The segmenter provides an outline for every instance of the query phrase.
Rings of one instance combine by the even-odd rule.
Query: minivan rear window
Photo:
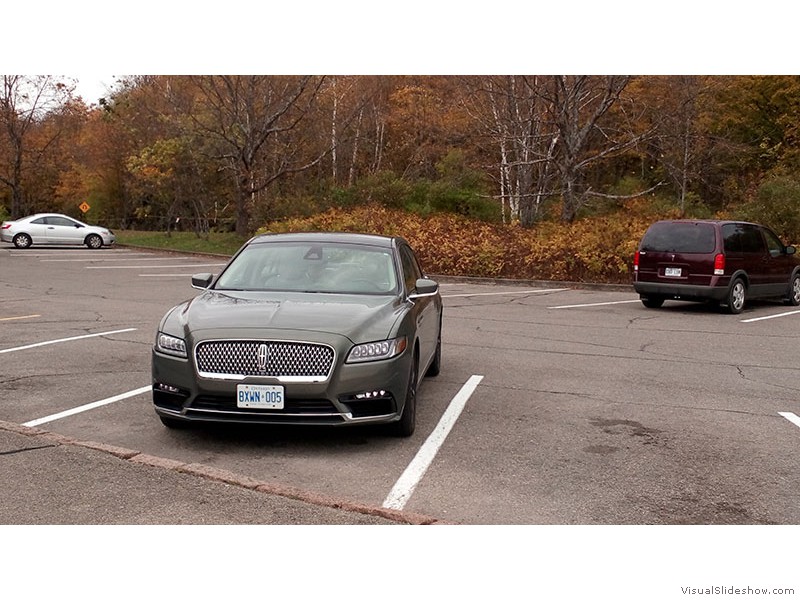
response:
[[[684,223],[676,222],[656,222],[648,229],[641,243],[641,250],[649,252],[700,253],[712,253],[715,248],[715,230],[712,224],[706,223],[688,222]]]

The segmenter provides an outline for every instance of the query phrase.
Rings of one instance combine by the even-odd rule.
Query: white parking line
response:
[[[54,249],[46,252],[38,252],[40,253],[25,251],[10,252],[9,255],[13,257],[44,257],[65,256],[74,256],[91,255],[96,256],[105,254],[107,252],[113,252],[114,256],[119,254],[128,255],[138,254],[142,255],[147,253],[135,253],[130,251],[117,249],[113,250],[104,250],[100,251],[96,250],[71,250],[67,249],[59,250]]]
[[[28,315],[22,316],[8,317],[0,318],[0,321],[7,321],[18,320],[34,318],[40,317],[42,315],[36,314],[34,315]]]
[[[791,412],[779,412],[778,414],[785,418],[800,428],[800,418],[795,414]]]
[[[171,265],[130,265],[108,266],[86,266],[85,269],[138,269],[173,268],[217,267],[225,266],[226,263],[215,263],[211,264],[193,264]]]
[[[140,277],[192,277],[193,275],[192,273],[188,273],[158,274],[143,274],[141,273],[137,275]]]
[[[140,388],[98,401],[61,412],[48,416],[33,420],[22,424],[24,426],[31,427],[35,427],[39,425],[103,406],[128,398],[142,394],[152,389],[151,385]]]
[[[384,502],[382,507],[393,509],[402,510],[419,482],[427,470],[465,406],[467,401],[483,378],[483,375],[473,375],[462,387],[453,399],[436,427],[396,483]]]
[[[84,335],[41,342],[28,345],[0,350],[0,354],[18,351],[54,344],[90,338],[103,336],[134,331],[136,331],[136,328],[129,328],[125,329]]]
[[[563,309],[572,308],[589,307],[610,305],[630,303],[636,303],[641,301],[637,299],[635,300],[622,301],[604,302],[594,303],[580,304],[570,305],[552,306],[547,308],[554,309]]]
[[[565,291],[569,288],[556,288],[554,289],[537,289],[517,291],[493,292],[472,293],[454,294],[442,295],[442,298],[471,297],[474,296],[490,296],[501,295],[524,294],[554,292]]]
[[[782,317],[796,314],[800,314],[800,310],[795,310],[793,311],[770,315],[767,316],[748,319],[740,320],[744,323],[749,323],[759,321]]]
[[[97,258],[88,258],[66,259],[44,259],[39,262],[94,262],[98,261],[107,262],[114,262],[125,261],[129,262],[140,261],[179,260],[187,260],[191,257],[171,257],[167,258],[163,257],[133,258],[110,258],[101,257]]]

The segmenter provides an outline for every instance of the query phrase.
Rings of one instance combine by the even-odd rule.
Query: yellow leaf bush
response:
[[[417,253],[425,271],[432,274],[495,278],[610,283],[630,283],[634,254],[642,235],[653,220],[674,215],[652,216],[641,210],[622,210],[614,214],[585,218],[571,224],[544,222],[529,230],[516,225],[492,224],[449,213],[424,216],[375,204],[369,204],[346,209],[336,208],[311,216],[268,223],[260,232],[342,231],[401,236],[408,240]]]

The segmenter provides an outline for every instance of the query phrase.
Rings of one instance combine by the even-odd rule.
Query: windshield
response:
[[[252,244],[243,250],[221,275],[214,288],[220,290],[317,292],[351,294],[383,294],[394,293],[397,288],[397,277],[390,249],[357,244],[304,242],[269,242]]]

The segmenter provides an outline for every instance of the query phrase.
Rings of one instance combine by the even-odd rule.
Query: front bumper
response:
[[[198,375],[191,360],[168,356],[152,350],[153,404],[157,415],[176,421],[198,422],[306,425],[346,425],[390,423],[398,420],[402,412],[409,378],[411,353],[407,351],[393,359],[359,364],[345,364],[339,359],[327,381],[308,383],[279,382],[271,377],[248,377],[238,380],[229,379],[205,378]],[[236,407],[237,384],[284,385],[284,409],[249,409]],[[369,393],[369,397],[357,397]]]

